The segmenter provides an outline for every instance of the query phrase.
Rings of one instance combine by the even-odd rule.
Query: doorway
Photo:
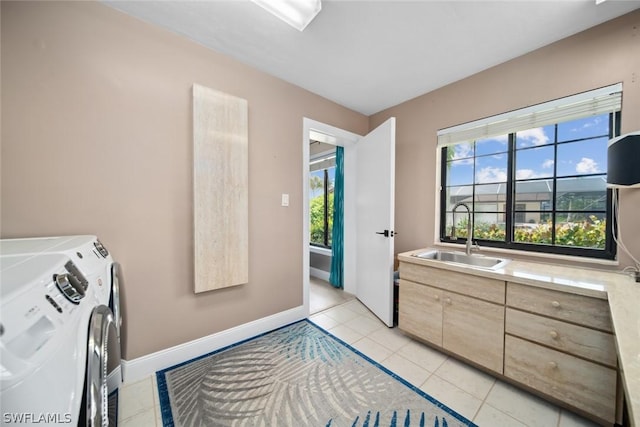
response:
[[[309,218],[310,140],[343,147],[344,175],[344,193],[343,278],[343,291],[354,295],[388,326],[393,327],[393,262],[395,150],[395,118],[391,118],[366,135],[362,136],[304,117],[303,123],[303,302],[307,315],[310,308],[310,229]]]
[[[345,204],[344,208],[345,224],[349,223],[350,219],[353,215],[353,208],[350,199],[351,192],[353,164],[351,149],[360,136],[310,119],[303,118],[303,218],[303,299],[306,313],[314,313],[354,298],[355,290],[351,265],[347,260],[354,256],[352,248],[354,237],[349,230],[345,228],[344,247],[345,265],[343,289],[337,289],[328,283],[329,278],[331,250],[320,245],[312,245],[310,219],[311,205],[310,201],[312,196],[310,182],[312,171],[311,163],[319,160],[318,166],[330,166],[331,162],[325,159],[331,157],[330,152],[338,146],[345,147]],[[316,236],[314,240],[322,241],[321,237]],[[312,295],[315,300],[311,302]]]

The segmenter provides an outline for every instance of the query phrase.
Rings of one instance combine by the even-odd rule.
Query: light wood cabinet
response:
[[[536,313],[553,318],[609,332],[613,331],[609,308],[606,300],[569,293],[546,289],[508,282],[507,301],[508,306]]]
[[[417,338],[494,373],[497,376],[547,397],[556,403],[564,402],[568,408],[589,416],[605,425],[621,422],[620,406],[621,391],[618,382],[617,356],[609,308],[606,300],[542,288],[441,269],[410,262],[400,262],[399,328]]]
[[[398,321],[401,329],[419,338],[440,346],[442,345],[442,322],[443,312],[442,299],[443,291],[439,289],[401,279],[399,285],[399,300]]]
[[[425,284],[453,292],[500,304],[504,304],[505,300],[505,281],[498,280],[440,269],[409,263],[400,263],[400,277],[413,282]]]
[[[617,364],[617,355],[615,349],[615,340],[612,334],[591,329],[584,327],[513,309],[506,308],[506,324],[505,329],[506,333],[516,336],[565,352],[615,368]]]
[[[507,301],[505,333],[504,375],[611,424],[620,420],[616,411],[617,381],[617,360],[609,310],[606,300],[508,282],[507,287]]]
[[[400,269],[399,310],[399,328],[414,336],[458,355],[479,365],[499,373],[503,372],[505,282],[498,281],[430,268],[401,263]],[[500,305],[489,301],[501,301]]]
[[[443,327],[443,342],[442,347],[467,359],[499,373],[503,373],[504,311],[504,306],[486,302],[478,299],[448,292],[444,292]]]
[[[595,416],[612,424],[615,422],[616,399],[616,370],[554,350],[550,349],[510,335],[505,336],[505,376],[506,376]]]

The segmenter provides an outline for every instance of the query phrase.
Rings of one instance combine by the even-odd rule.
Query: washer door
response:
[[[121,279],[120,274],[121,268],[119,263],[114,262],[111,268],[111,290],[109,306],[113,313],[116,326],[117,334],[119,342],[121,339],[121,334],[122,320],[120,302],[120,285]]]
[[[110,420],[108,396],[110,392],[107,379],[110,373],[120,366],[120,355],[116,324],[112,311],[106,305],[100,305],[93,310],[90,321],[89,328],[86,379],[86,398],[85,402],[86,426],[97,426],[106,427],[110,425],[115,425],[116,421],[113,413]]]

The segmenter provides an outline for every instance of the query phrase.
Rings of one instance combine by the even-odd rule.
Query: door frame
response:
[[[309,144],[312,135],[323,142],[333,145],[344,147],[344,165],[345,169],[344,192],[344,221],[345,227],[344,232],[344,257],[343,290],[355,295],[356,291],[356,260],[356,235],[355,228],[346,226],[355,222],[355,192],[356,150],[355,145],[362,137],[356,134],[303,116],[302,154],[303,198],[303,237],[302,241],[303,263],[303,299],[304,311],[308,317],[310,309],[309,296],[310,257],[309,252],[310,245],[309,232],[309,213],[310,209],[309,198],[309,157],[310,153]]]

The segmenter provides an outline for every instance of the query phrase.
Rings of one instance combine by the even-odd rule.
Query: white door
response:
[[[356,187],[356,297],[389,327],[393,327],[393,280],[394,246],[393,240],[394,226],[395,149],[395,118],[391,118],[356,143],[357,166]]]

